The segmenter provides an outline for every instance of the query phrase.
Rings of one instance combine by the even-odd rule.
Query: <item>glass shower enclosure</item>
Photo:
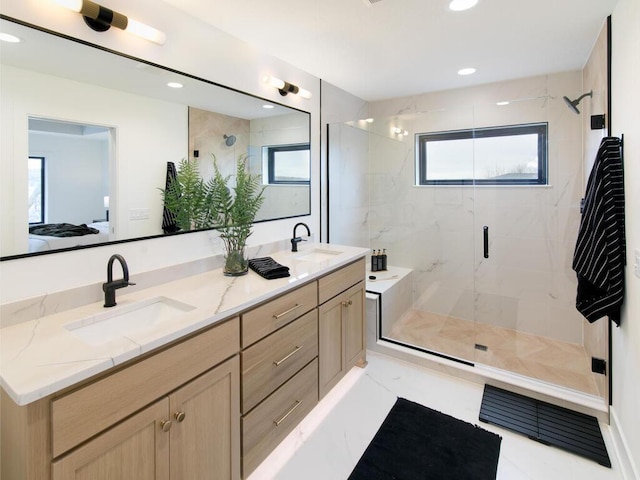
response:
[[[378,335],[380,339],[487,369],[499,371],[602,398],[591,369],[591,363],[583,344],[583,319],[574,308],[576,285],[571,263],[579,219],[579,205],[583,190],[581,123],[555,97],[541,95],[501,105],[487,102],[328,125],[329,225],[328,239],[332,243],[356,245],[376,250],[386,249],[389,265],[411,270],[412,303],[404,315],[380,319]],[[525,154],[515,153],[507,143],[499,142],[486,151],[486,130],[524,125],[544,125],[546,133],[543,140],[544,160],[536,152],[508,167],[501,159]],[[435,135],[441,143],[426,151],[424,136]],[[467,140],[460,151],[453,141],[461,135]],[[436,155],[449,142],[449,154]],[[429,166],[421,165],[421,148]],[[536,176],[544,165],[543,180]],[[460,181],[472,175],[472,181]]]

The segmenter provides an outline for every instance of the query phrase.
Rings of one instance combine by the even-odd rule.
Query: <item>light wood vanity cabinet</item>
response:
[[[242,365],[242,472],[245,479],[253,471],[318,402],[318,343],[317,282],[314,281],[251,310],[242,315],[243,346],[248,345],[241,353]]]
[[[79,385],[22,407],[16,406],[2,390],[2,478],[22,480],[183,479],[237,479],[248,476],[312,409],[352,366],[365,364],[364,323],[364,259],[360,259],[207,329]]]
[[[364,282],[365,267],[363,259],[320,279],[319,284],[320,298],[325,301],[319,306],[319,394],[321,399],[354,365],[364,366],[366,362],[366,354],[364,320],[365,287]]]
[[[322,395],[335,385],[351,366],[364,363],[365,350],[364,339],[364,259],[361,259],[243,314],[242,319],[243,340],[242,363],[242,453],[243,477],[247,477],[314,407]],[[335,311],[333,305],[340,306]]]
[[[233,446],[239,442],[237,423],[237,402],[239,359],[235,356],[114,427],[52,463],[52,480],[64,480],[161,479],[239,479],[238,447],[233,451]]]
[[[239,318],[235,317],[176,344],[63,394],[43,399],[21,408],[6,399],[3,392],[2,419],[17,417],[7,429],[3,425],[2,475],[12,479],[42,480],[151,478],[156,479],[240,479],[240,378],[239,365],[240,335]],[[13,441],[7,446],[6,437]]]

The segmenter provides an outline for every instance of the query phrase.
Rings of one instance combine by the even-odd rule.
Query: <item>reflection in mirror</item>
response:
[[[29,227],[28,252],[40,252],[75,246],[109,242],[109,169],[113,131],[108,127],[29,117],[28,121],[29,139],[29,181],[28,189]]]
[[[212,155],[216,156],[222,169],[231,170],[240,155],[249,155],[252,172],[261,174],[267,189],[266,200],[255,220],[262,221],[310,214],[310,182],[279,183],[268,181],[268,164],[263,153],[266,147],[310,145],[310,114],[108,51],[2,19],[0,30],[22,38],[22,43],[3,45],[0,54],[1,161],[0,192],[1,220],[0,255],[4,260],[35,252],[29,245],[28,224],[68,223],[75,225],[102,223],[101,234],[108,235],[108,241],[124,241],[162,235],[162,198],[158,190],[165,187],[167,163],[196,158],[204,175],[212,169]],[[51,149],[47,146],[37,146],[42,137],[93,140],[101,136],[107,140],[105,161],[90,176],[85,189],[93,192],[91,199],[73,202],[75,207],[82,202],[87,210],[77,215],[65,200],[54,195],[79,172],[78,165],[61,169],[61,176],[51,169]],[[104,132],[79,136],[66,132],[52,133],[36,123],[46,119],[50,125],[100,126]],[[37,197],[36,178],[43,178],[39,203],[29,199]],[[31,169],[25,160],[30,156],[37,165]],[[183,88],[168,88],[168,82],[180,83]],[[81,244],[71,241],[62,248]]]

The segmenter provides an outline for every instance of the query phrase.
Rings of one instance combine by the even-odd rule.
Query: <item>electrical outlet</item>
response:
[[[635,248],[634,255],[634,273],[636,277],[640,278],[640,250],[636,249]]]

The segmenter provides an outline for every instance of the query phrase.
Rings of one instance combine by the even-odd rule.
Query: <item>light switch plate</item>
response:
[[[145,208],[140,208],[136,209],[130,209],[129,212],[129,219],[132,220],[141,220],[148,219],[149,217],[149,209]]]

